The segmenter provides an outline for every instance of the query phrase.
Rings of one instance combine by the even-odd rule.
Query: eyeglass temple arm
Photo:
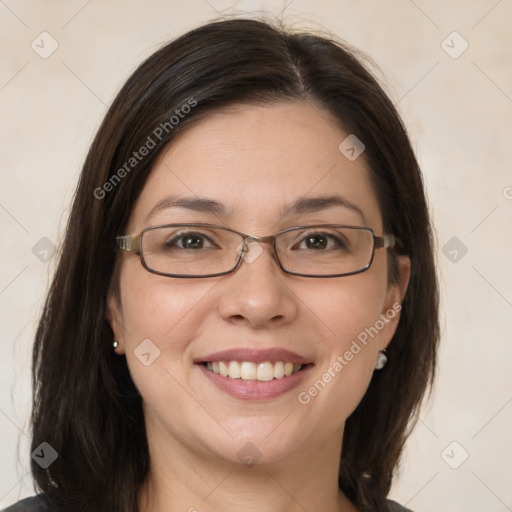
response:
[[[125,235],[116,237],[116,242],[119,249],[131,252],[140,253],[140,235]]]
[[[396,244],[396,239],[394,235],[388,234],[386,234],[381,237],[376,236],[374,237],[375,243],[375,248],[391,248],[395,246]]]

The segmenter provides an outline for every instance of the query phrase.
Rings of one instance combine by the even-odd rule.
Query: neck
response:
[[[158,442],[152,442],[148,435],[151,465],[150,472],[140,494],[140,512],[165,512],[171,510],[194,512],[233,512],[242,510],[264,512],[303,512],[307,510],[328,510],[344,512],[357,512],[354,507],[338,488],[338,471],[342,432],[337,431],[328,439],[300,449],[277,462],[248,466],[238,462],[223,460],[205,449],[197,446],[187,446],[177,441],[167,433],[165,446],[160,435]]]

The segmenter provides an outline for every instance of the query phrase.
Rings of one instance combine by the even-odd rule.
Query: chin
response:
[[[253,420],[243,425],[239,422],[238,434],[227,428],[225,429],[233,435],[232,439],[224,435],[222,440],[205,440],[205,444],[209,446],[212,453],[229,463],[243,464],[251,468],[254,464],[263,465],[276,464],[300,453],[300,446],[304,446],[305,441],[303,432],[297,431],[295,436],[292,428],[288,424],[284,429],[282,423],[285,416],[280,418],[273,418],[262,423],[261,419],[257,422]]]

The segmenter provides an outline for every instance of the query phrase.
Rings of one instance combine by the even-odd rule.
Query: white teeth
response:
[[[241,378],[241,372],[240,365],[238,362],[234,361],[230,361],[229,366],[229,377],[232,378]]]
[[[242,362],[240,372],[242,381],[243,380],[256,380],[257,376],[257,373],[256,364],[252,362]]]
[[[262,381],[269,381],[273,380],[274,376],[274,370],[273,365],[269,362],[262,362],[264,363],[259,363],[257,369],[257,380]]]
[[[220,375],[225,377],[228,376],[228,369],[227,365],[223,362],[219,362],[219,371]]]
[[[284,363],[281,361],[277,361],[274,365],[274,378],[279,379],[283,377],[284,377]]]
[[[245,361],[244,362],[232,361],[223,361],[217,362],[206,362],[206,369],[211,371],[224,377],[228,377],[234,379],[266,381],[270,381],[274,379],[280,379],[285,376],[289,376],[299,371],[304,366],[301,364],[281,361],[277,361],[273,364],[269,361],[257,363]]]

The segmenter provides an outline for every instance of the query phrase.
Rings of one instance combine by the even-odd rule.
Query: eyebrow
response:
[[[285,209],[282,214],[282,217],[286,217],[301,214],[315,212],[337,206],[350,210],[356,213],[365,221],[365,216],[360,208],[346,199],[338,195],[330,195],[328,196],[323,196],[307,198],[305,197],[298,199]]]
[[[184,197],[168,196],[157,203],[150,211],[146,217],[146,221],[150,219],[155,214],[163,210],[175,207],[186,209],[201,213],[208,213],[223,217],[227,217],[230,214],[222,203],[211,199],[198,197]]]
[[[209,213],[221,217],[229,217],[233,211],[227,209],[222,203],[212,199],[200,197],[186,197],[168,196],[157,203],[151,210],[146,217],[146,221],[160,211],[171,208],[182,208],[201,213]],[[286,206],[281,213],[281,218],[289,217],[296,215],[315,212],[334,207],[342,207],[352,211],[359,215],[364,222],[365,216],[360,208],[346,199],[338,195],[328,195],[330,196],[304,197],[298,199],[291,204]]]

